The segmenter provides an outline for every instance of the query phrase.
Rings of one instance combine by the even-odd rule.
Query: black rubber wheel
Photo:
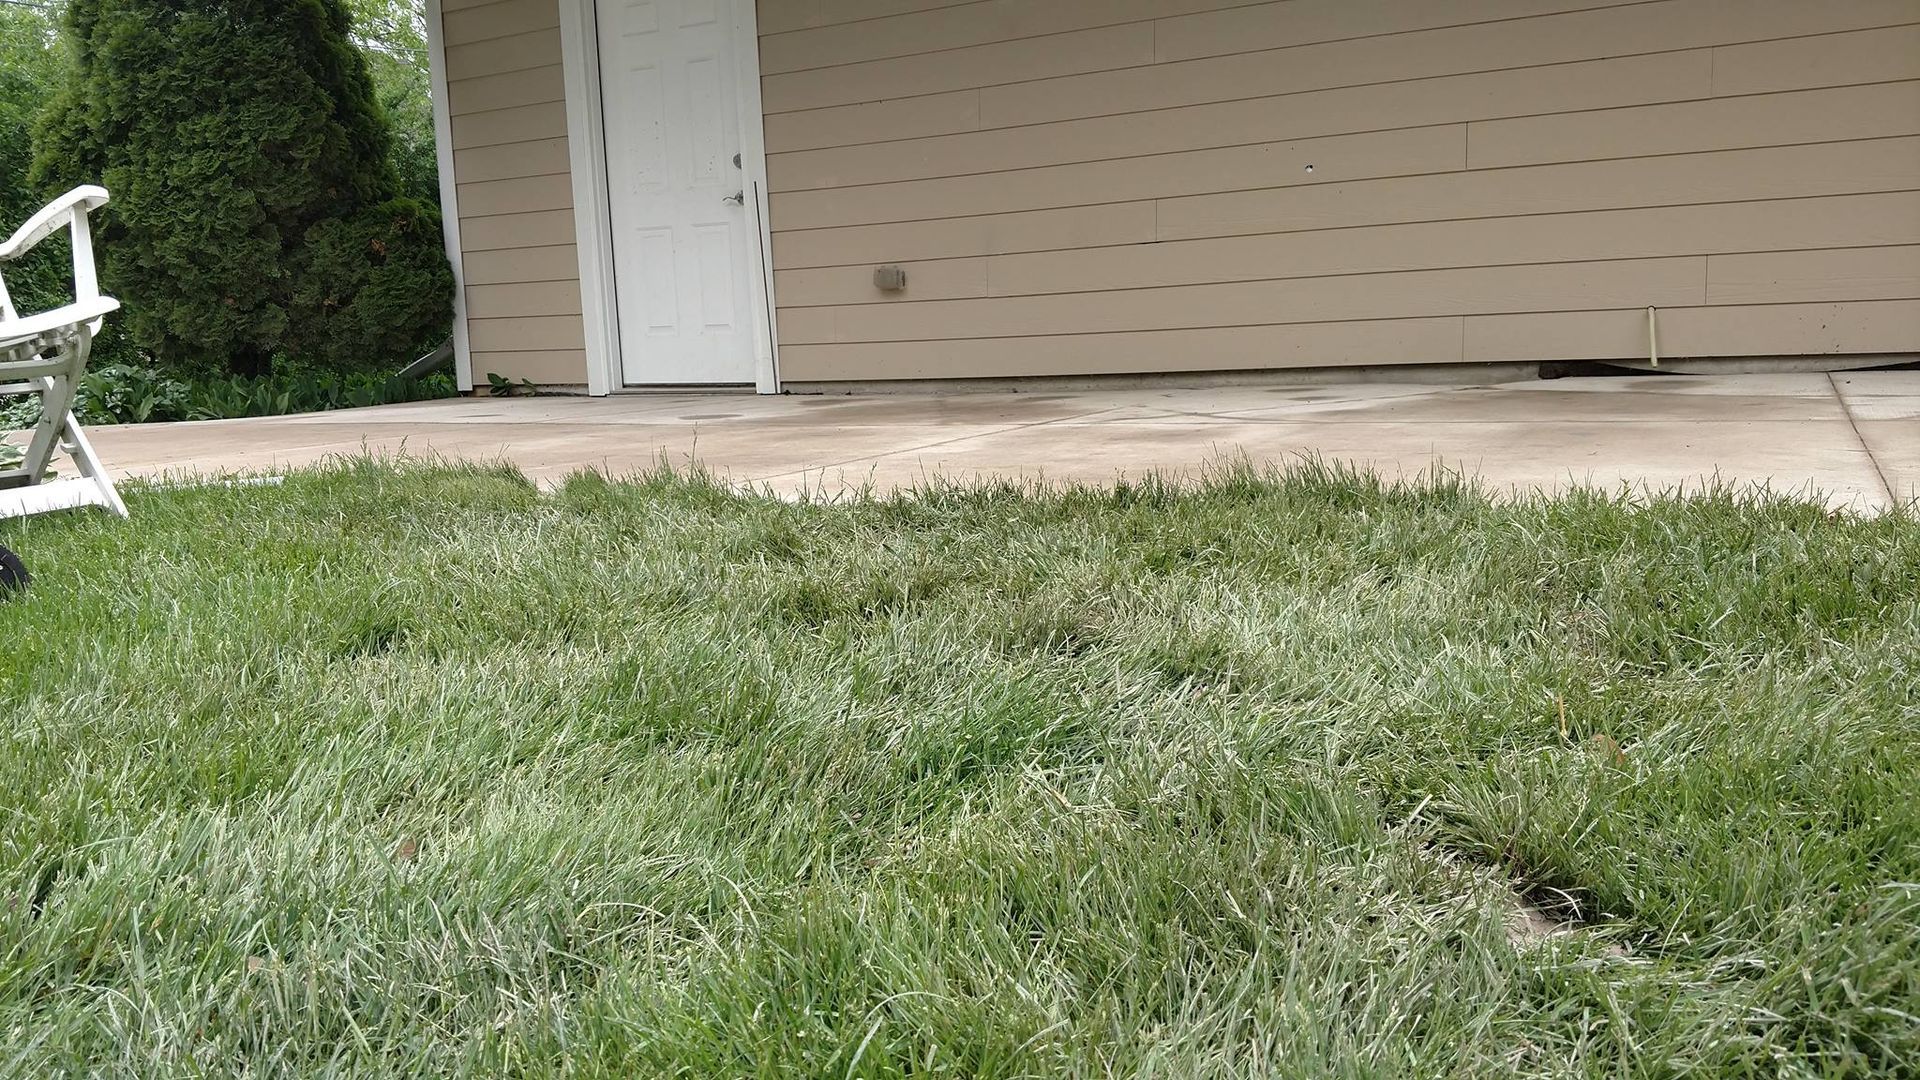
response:
[[[9,594],[25,589],[32,581],[31,575],[18,555],[11,550],[0,546],[0,595]]]

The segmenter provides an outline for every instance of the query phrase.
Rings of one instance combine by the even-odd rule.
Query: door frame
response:
[[[579,262],[589,393],[596,396],[645,386],[629,386],[624,380],[613,248],[612,199],[608,177],[599,35],[595,0],[558,0],[577,250]],[[755,0],[719,0],[730,17],[734,39],[743,182],[749,197],[745,209],[752,217],[749,236],[760,265],[749,269],[755,355],[755,390],[763,395],[780,393],[777,326],[773,296],[774,283]]]
[[[473,390],[473,367],[468,325],[460,214],[458,200],[458,176],[455,168],[443,18],[440,0],[425,0],[424,12],[428,50],[431,100],[434,125],[436,161],[444,247],[454,279],[451,333],[454,348],[456,388],[464,393]]]

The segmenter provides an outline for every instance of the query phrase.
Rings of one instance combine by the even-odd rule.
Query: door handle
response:
[[[736,192],[735,194],[723,198],[723,203],[744,206],[745,200],[745,196],[744,192]]]

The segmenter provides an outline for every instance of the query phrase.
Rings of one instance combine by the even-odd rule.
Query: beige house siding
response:
[[[463,269],[475,382],[484,387],[489,373],[551,385],[578,385],[587,382],[584,331],[575,239],[557,0],[442,0],[441,11]]]
[[[759,0],[782,378],[802,382],[1645,356],[1647,306],[1659,307],[1663,352],[1694,356],[1920,352],[1920,0],[1045,0]],[[905,294],[877,292],[871,271],[884,263],[908,268]]]

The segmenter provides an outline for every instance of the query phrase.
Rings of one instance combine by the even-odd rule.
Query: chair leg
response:
[[[104,507],[121,518],[128,518],[128,512],[110,476],[100,462],[76,417],[69,410],[65,420],[65,433],[68,440],[65,447],[81,474],[94,482],[102,497]]]
[[[44,474],[50,465],[53,453],[58,449],[64,429],[70,429],[73,425],[71,409],[74,397],[74,388],[71,380],[64,377],[42,377],[42,413],[24,450],[22,466],[30,477],[38,478]]]
[[[83,323],[70,335],[44,344],[43,350],[29,358],[37,369],[53,374],[34,375],[6,386],[8,392],[40,391],[42,413],[28,440],[20,467],[0,472],[0,518],[95,504],[124,519],[128,511],[73,411],[79,376],[90,351],[91,329]],[[72,459],[80,476],[46,481],[55,452],[64,452]]]

